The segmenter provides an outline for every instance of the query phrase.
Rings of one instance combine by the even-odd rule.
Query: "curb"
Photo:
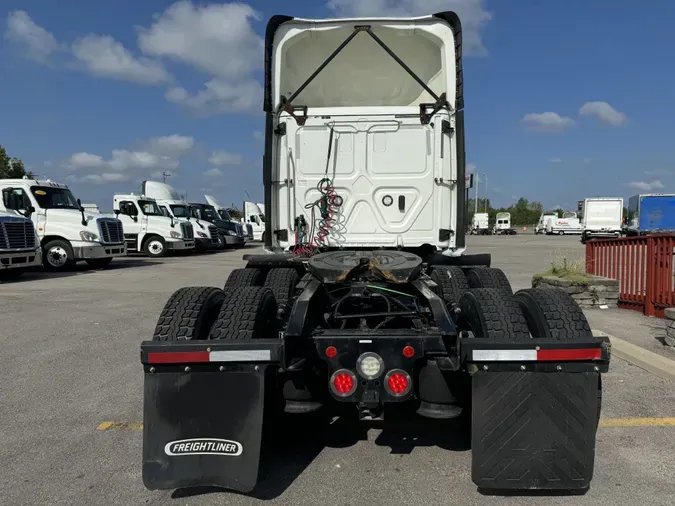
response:
[[[611,343],[611,354],[664,379],[675,381],[675,361],[657,354],[618,338],[605,332],[593,329],[593,334],[597,336],[605,336],[609,338]]]

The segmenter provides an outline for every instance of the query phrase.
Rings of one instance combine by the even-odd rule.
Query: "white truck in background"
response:
[[[77,262],[83,260],[93,268],[103,268],[109,265],[113,258],[126,256],[127,252],[122,221],[111,215],[87,213],[82,206],[80,200],[76,199],[67,185],[50,181],[51,180],[23,179],[0,179],[0,189],[4,195],[2,201],[5,210],[14,211],[32,220],[42,248],[42,260],[45,267],[51,270],[64,270],[70,268]]]
[[[596,237],[620,237],[622,227],[624,200],[619,197],[614,198],[610,197],[594,197],[585,199],[583,205],[582,232],[581,242],[584,243],[589,239]]]
[[[118,194],[113,197],[113,210],[124,223],[124,235],[129,251],[141,252],[150,257],[156,258],[165,256],[168,251],[187,251],[195,249],[194,232],[191,222],[185,221],[179,222],[171,217],[166,217],[160,209],[155,199],[142,195],[132,194]]]
[[[166,217],[173,218],[177,223],[188,222],[192,223],[194,234],[195,248],[197,252],[204,252],[210,250],[216,250],[225,248],[225,242],[219,236],[217,227],[211,223],[195,218],[191,220],[191,214],[189,205],[186,201],[182,200],[180,195],[169,184],[147,180],[142,182],[142,193],[147,196],[155,199],[161,211]]]
[[[511,225],[511,214],[508,212],[501,212],[496,214],[494,230],[494,235],[516,235],[516,231]]]
[[[252,202],[245,201],[242,207],[244,215],[242,221],[246,226],[251,228],[253,240],[258,241],[265,241],[265,225],[264,208],[261,208],[259,204]]]
[[[475,213],[472,218],[470,230],[470,234],[475,235],[490,235],[489,222],[489,213]]]
[[[252,227],[248,226],[241,220],[238,221],[233,218],[225,207],[221,206],[213,196],[205,195],[205,198],[210,207],[214,209],[218,215],[218,217],[226,223],[231,224],[235,224],[237,235],[243,235],[244,239],[244,243],[249,240],[253,240],[253,231]]]
[[[540,215],[539,221],[535,227],[535,235],[544,234],[546,233],[546,227],[549,219],[554,219],[554,220],[558,218],[558,214],[555,212],[545,212]]]
[[[546,234],[551,235],[582,234],[582,227],[580,221],[576,212],[564,212],[562,218],[549,218],[546,223]]]
[[[42,254],[39,241],[32,220],[14,211],[0,211],[0,282],[18,278],[27,268],[42,266]],[[9,202],[4,202],[4,207],[11,210],[15,207]],[[11,192],[3,192],[3,198],[12,199]]]

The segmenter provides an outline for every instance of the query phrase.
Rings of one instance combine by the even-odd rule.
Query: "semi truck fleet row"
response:
[[[186,202],[167,184],[144,180],[141,194],[117,194],[113,196],[113,215],[102,214],[96,204],[83,204],[73,194],[67,185],[49,179],[0,179],[1,202],[0,207],[0,281],[15,278],[29,268],[43,266],[47,269],[56,271],[68,269],[78,262],[83,261],[93,268],[105,268],[116,258],[125,256],[130,252],[142,253],[150,257],[161,257],[170,252],[195,251],[201,252],[241,246],[254,239],[254,229],[250,225],[234,220],[225,208],[198,202]]]

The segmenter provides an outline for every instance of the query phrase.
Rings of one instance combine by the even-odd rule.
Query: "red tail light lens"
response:
[[[385,382],[387,390],[392,396],[399,397],[406,395],[411,390],[411,379],[408,373],[402,370],[392,370],[386,375]]]
[[[405,358],[411,358],[415,355],[415,351],[413,347],[409,345],[408,345],[403,348],[402,352]]]
[[[354,393],[356,389],[357,383],[355,374],[350,371],[342,369],[335,372],[332,376],[330,382],[330,387],[335,394],[341,397],[346,397]]]
[[[336,347],[332,346],[330,346],[326,348],[325,353],[328,358],[334,358],[336,355],[337,357],[337,351]]]

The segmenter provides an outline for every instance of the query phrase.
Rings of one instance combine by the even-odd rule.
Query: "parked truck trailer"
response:
[[[624,203],[623,198],[599,197],[586,198],[583,203],[582,233],[581,242],[584,243],[588,240],[594,238],[620,237],[623,217],[623,207]]]
[[[633,217],[626,230],[627,236],[645,235],[655,233],[675,232],[675,194],[638,194],[630,197],[628,209],[633,213]]]
[[[322,409],[335,416],[350,413],[363,420],[383,419],[402,411],[433,419],[463,419],[471,425],[472,481],[484,490],[587,490],[592,477],[601,393],[600,374],[608,370],[609,340],[593,336],[582,311],[567,292],[530,288],[514,293],[502,270],[492,268],[490,255],[466,253],[464,111],[461,24],[454,12],[421,17],[312,20],[275,15],[268,22],[265,41],[265,148],[263,170],[266,210],[265,254],[245,255],[246,266],[232,271],[223,285],[180,288],[167,300],[151,339],[140,344],[144,375],[143,482],[151,489],[216,486],[249,493],[257,486],[261,449],[274,437],[284,437],[278,416],[302,417]]]

